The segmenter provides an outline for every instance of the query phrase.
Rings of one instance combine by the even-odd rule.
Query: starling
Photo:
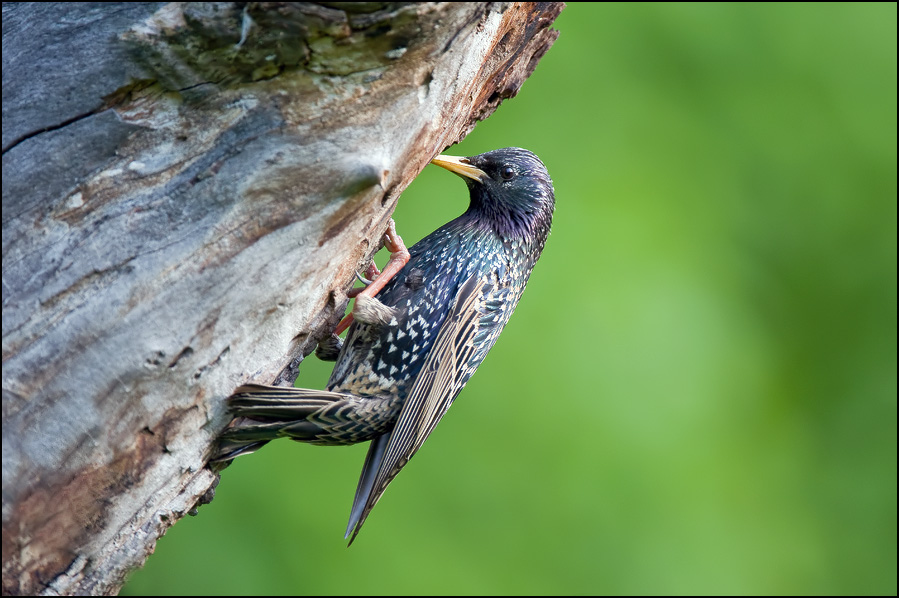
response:
[[[522,148],[505,148],[466,158],[439,156],[431,162],[463,177],[471,193],[469,210],[409,248],[408,261],[386,284],[382,274],[375,282],[382,286],[376,298],[368,297],[363,310],[358,297],[353,311],[355,319],[340,350],[326,391],[256,385],[241,386],[227,401],[236,422],[222,433],[217,460],[224,461],[253,451],[269,441],[281,437],[321,445],[345,445],[371,440],[353,503],[346,535],[352,542],[384,490],[424,442],[495,343],[516,306],[549,234],[554,205],[554,191],[548,172],[537,156]],[[386,244],[402,253],[402,242],[391,227]]]

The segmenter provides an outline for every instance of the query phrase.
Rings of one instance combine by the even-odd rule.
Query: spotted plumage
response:
[[[505,148],[469,158],[437,157],[433,162],[462,176],[470,189],[470,209],[409,248],[409,262],[371,300],[386,310],[378,318],[362,317],[357,298],[356,321],[350,328],[325,391],[251,385],[240,387],[228,401],[236,422],[222,434],[217,460],[226,460],[252,451],[274,438],[285,437],[314,444],[337,445],[372,440],[355,496],[347,532],[351,542],[389,483],[421,446],[492,347],[517,304],[549,233],[554,205],[553,185],[543,164],[532,152],[518,148]]]

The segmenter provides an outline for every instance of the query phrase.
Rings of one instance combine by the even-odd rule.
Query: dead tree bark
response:
[[[461,138],[519,88],[558,35],[550,27],[562,3],[57,3],[3,4],[3,178],[2,185],[3,594],[116,593],[127,571],[141,564],[164,531],[209,494],[218,477],[205,466],[211,443],[228,421],[222,401],[240,382],[291,382],[302,359],[339,321],[356,268],[361,270],[373,254],[400,193],[433,156]]]

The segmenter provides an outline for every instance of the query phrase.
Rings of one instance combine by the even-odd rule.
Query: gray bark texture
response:
[[[291,383],[299,363],[340,320],[356,270],[362,271],[377,248],[400,193],[434,156],[460,139],[518,89],[559,34],[549,27],[564,5],[560,3],[4,3],[2,17],[2,352],[2,588],[4,594],[116,594],[128,572],[142,564],[168,527],[210,497],[218,477],[206,464],[217,434],[229,421],[223,401],[241,382]]]

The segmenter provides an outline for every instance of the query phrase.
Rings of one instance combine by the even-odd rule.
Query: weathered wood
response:
[[[165,530],[211,492],[218,477],[204,465],[212,442],[228,420],[221,400],[243,381],[290,383],[301,360],[340,319],[355,269],[362,269],[376,249],[400,193],[435,154],[462,138],[503,100],[514,95],[558,35],[550,27],[562,3],[208,3],[46,4],[3,4],[3,193],[2,197],[3,307],[3,594],[116,593],[127,571],[141,564]]]

